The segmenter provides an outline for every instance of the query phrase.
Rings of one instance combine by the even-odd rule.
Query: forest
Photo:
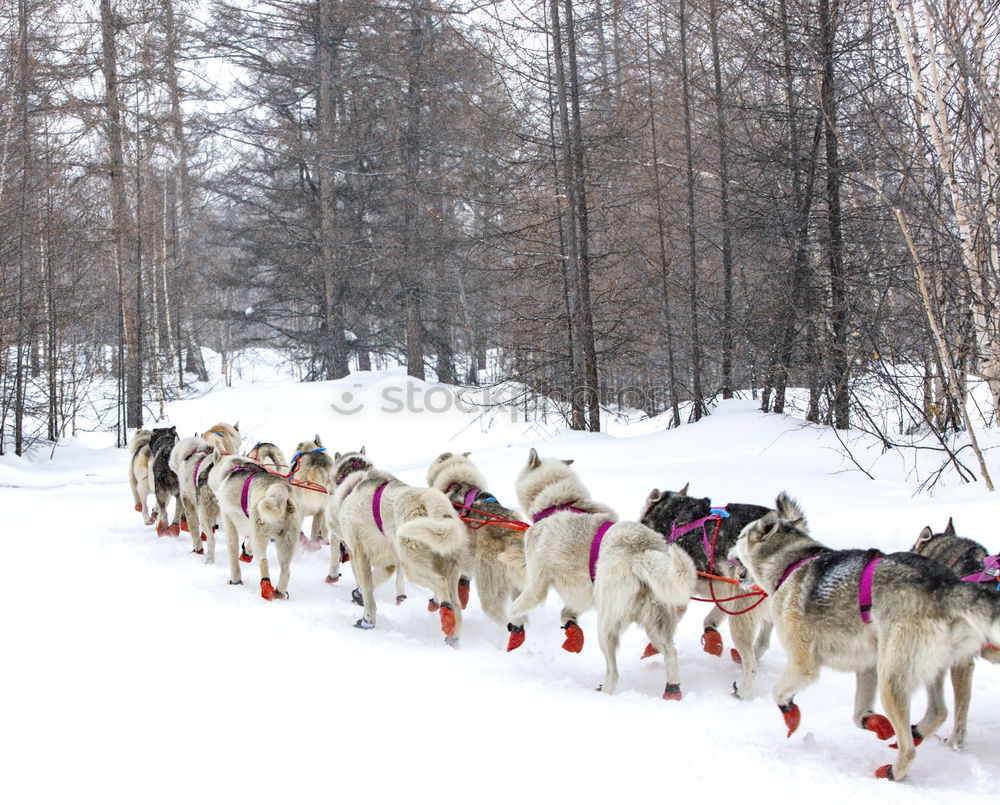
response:
[[[672,426],[706,416],[715,400],[751,394],[765,411],[784,413],[796,398],[811,422],[876,431],[887,446],[918,433],[947,450],[957,434],[978,454],[978,472],[990,484],[973,425],[994,425],[1000,400],[998,185],[1000,178],[1000,35],[997,3],[971,0],[284,0],[253,2],[0,0],[0,453],[64,437],[85,405],[122,438],[206,377],[203,348],[229,358],[253,346],[279,350],[306,380],[337,379],[352,371],[402,366],[411,377],[476,387],[505,382],[563,405],[570,428],[596,431],[618,406],[667,415]]]

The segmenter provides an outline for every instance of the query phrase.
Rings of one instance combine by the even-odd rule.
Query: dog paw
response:
[[[471,586],[471,582],[469,579],[461,578],[458,584],[458,594],[460,605],[464,611],[467,607],[470,595]]]
[[[682,699],[681,687],[679,683],[669,683],[665,686],[665,690],[662,696],[663,700],[678,701]]]
[[[457,625],[455,614],[451,604],[447,602],[442,602],[439,610],[439,614],[442,630],[447,638],[454,638]]]
[[[460,648],[459,638],[446,636],[444,640],[445,644],[450,647],[456,649]]]
[[[135,511],[138,512],[142,512],[142,504],[137,502],[134,506]]]
[[[915,725],[911,725],[911,734],[914,747],[919,746],[923,741],[923,737]],[[898,749],[898,742],[889,743],[889,748]]]
[[[329,584],[337,583],[341,579],[341,574],[338,573],[336,576],[333,576],[328,574],[325,578],[325,582]]]
[[[788,729],[787,736],[788,738],[796,731],[800,724],[801,718],[801,713],[799,707],[791,701],[785,705],[779,705],[779,709],[783,716],[786,725]]]
[[[641,656],[641,659],[645,659],[656,655],[660,653],[651,643],[647,643],[647,644]]]
[[[525,637],[524,626],[515,626],[508,622],[508,630],[510,634],[507,647],[508,652],[512,651],[518,648],[524,643]]]
[[[734,647],[730,652],[731,658],[733,662],[739,665],[742,665],[742,658],[739,652]]]
[[[242,580],[236,581],[231,580],[227,583],[232,586],[240,586],[243,584]]]
[[[369,622],[362,618],[355,622],[354,627],[359,629],[366,630],[370,630],[375,628],[375,623]]]
[[[704,630],[701,640],[704,651],[714,656],[721,656],[723,648],[723,643],[721,635],[716,629],[709,627]]]
[[[241,553],[239,559],[241,562],[248,563],[252,562],[253,556],[247,553],[245,543],[241,543]]]
[[[351,595],[352,601],[359,606],[364,606],[364,600],[363,595],[359,588],[352,589]]]
[[[193,548],[192,553],[200,555],[204,555],[205,551],[203,547],[198,549],[194,549]]]
[[[405,594],[400,594],[396,596],[396,606],[402,605],[406,601],[407,597]]]
[[[895,733],[894,729],[889,721],[884,715],[876,714],[871,714],[862,718],[861,725],[863,729],[871,731],[875,733],[879,740],[885,740],[893,736]]]
[[[572,653],[578,653],[582,650],[584,643],[584,634],[581,628],[577,625],[575,621],[570,620],[562,627],[566,633],[566,637],[562,646],[563,649]]]
[[[895,776],[894,776],[891,764],[887,764],[875,770],[875,777],[879,779],[886,779],[891,781],[895,781]]]
[[[430,612],[434,612],[438,611],[440,606],[435,599],[432,598],[428,600],[427,609]]]

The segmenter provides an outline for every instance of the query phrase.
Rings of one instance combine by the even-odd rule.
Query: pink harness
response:
[[[998,589],[1000,589],[1000,555],[992,555],[984,558],[984,569],[977,573],[968,576],[962,577],[962,581],[978,583],[998,581]]]
[[[251,466],[241,465],[232,468],[229,473],[230,476],[238,472],[247,472],[248,474],[244,482],[241,493],[241,505],[244,515],[249,517],[248,501],[249,489],[253,479],[256,475],[267,472],[263,468]]]
[[[883,561],[883,557],[874,557],[865,567],[862,573],[858,594],[861,619],[865,623],[871,623],[871,618],[870,611],[872,607],[872,589],[874,572],[878,565]]]
[[[545,509],[533,516],[532,521],[536,523],[560,511],[564,510],[571,511],[575,513],[588,513],[581,509],[574,507],[569,504],[561,504]]]
[[[819,555],[815,555],[798,560],[785,569],[775,586],[775,594],[793,572],[803,565],[816,559],[819,558]]]
[[[592,583],[596,577],[596,570],[601,544],[608,530],[614,525],[614,521],[605,521],[597,529],[592,540],[589,559],[589,572]],[[563,504],[544,509],[532,518],[534,524],[559,511],[570,511],[576,513],[589,514],[591,513],[567,504]],[[467,497],[466,506],[470,503]]]
[[[381,515],[381,506],[380,504],[383,492],[389,482],[385,482],[377,488],[373,496],[372,507],[372,512],[375,523],[379,530],[384,534],[383,525],[383,521]]]
[[[710,514],[704,517],[686,524],[679,526],[674,521],[671,525],[671,533],[667,539],[667,543],[672,543],[688,532],[700,527],[703,533],[703,544],[710,569],[714,568],[714,552],[712,544],[708,537],[706,523],[713,520],[718,524],[722,519],[730,516],[723,506],[722,508],[712,508]],[[716,535],[718,532],[718,525],[716,525]]]

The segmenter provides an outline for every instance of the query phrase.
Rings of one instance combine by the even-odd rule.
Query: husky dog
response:
[[[922,530],[912,550],[916,553],[935,559],[948,567],[959,577],[966,581],[996,588],[1000,580],[997,575],[999,558],[995,555],[991,556],[985,547],[975,541],[957,536],[952,520],[950,518],[944,532],[934,533],[928,526]],[[971,686],[975,660],[971,659],[951,668],[955,712],[952,732],[946,742],[952,749],[961,749],[964,744],[967,732],[967,719],[971,696]],[[1000,662],[1000,647],[987,644],[982,647],[980,656],[995,664]]]
[[[246,455],[253,462],[276,474],[285,475],[289,472],[290,466],[284,454],[278,446],[272,443],[264,442],[258,442]]]
[[[679,668],[673,638],[677,623],[685,611],[696,582],[695,567],[690,557],[676,546],[666,544],[661,535],[637,522],[617,522],[613,510],[591,499],[588,491],[569,466],[570,462],[551,458],[541,459],[533,448],[515,484],[519,502],[534,522],[524,535],[526,586],[512,605],[508,651],[523,644],[525,615],[544,600],[553,585],[565,603],[561,615],[567,636],[562,648],[576,652],[582,650],[583,634],[575,618],[596,604],[600,645],[606,661],[606,675],[601,690],[612,694],[618,682],[616,655],[621,634],[632,621],[644,627],[653,646],[665,656],[666,670],[665,699],[681,699]]]
[[[710,520],[713,510],[709,499],[688,497],[688,485],[678,492],[652,490],[640,513],[640,522],[658,532],[689,554],[699,572],[730,577],[742,575],[727,556],[743,528],[769,511],[766,507],[749,504],[727,504],[724,508],[728,516]],[[703,621],[702,644],[706,652],[720,657],[724,645],[717,628],[728,615],[732,615],[729,625],[735,648],[730,651],[733,660],[742,665],[742,678],[739,684],[733,683],[734,693],[739,698],[749,698],[758,668],[758,661],[769,646],[772,624],[768,614],[768,603],[752,597],[740,597],[729,585],[699,576],[695,595],[706,600],[736,599],[714,605]],[[648,647],[644,656],[651,653]]]
[[[148,495],[153,491],[150,473],[152,458],[149,446],[152,434],[151,430],[137,429],[132,435],[129,442],[130,459],[129,468],[129,481],[134,500],[135,510],[142,514],[144,524],[149,525],[154,521],[148,509]]]
[[[206,564],[214,564],[215,544],[214,535],[218,520],[218,503],[207,483],[208,474],[214,464],[214,447],[198,436],[181,439],[171,452],[170,467],[177,475],[181,502],[183,506],[192,540],[193,552],[200,555],[206,555],[204,543],[208,545]]]
[[[500,626],[507,624],[507,607],[510,601],[518,595],[524,580],[514,567],[502,558],[506,554],[523,554],[523,532],[506,527],[495,519],[517,522],[520,518],[517,513],[501,505],[494,496],[485,491],[486,482],[476,466],[468,459],[469,453],[458,455],[443,453],[430,465],[427,475],[428,485],[446,494],[457,509],[466,527],[467,547],[459,583],[459,594],[463,610],[467,603],[471,577],[475,578],[479,598],[484,612]]]
[[[232,454],[236,453],[239,449],[241,438],[239,430],[239,422],[237,421],[233,426],[225,423],[218,423],[210,428],[202,434],[202,438],[224,453]]]
[[[364,615],[354,625],[362,629],[373,629],[376,621],[375,588],[401,566],[405,577],[432,590],[446,642],[457,647],[463,618],[458,603],[458,581],[466,548],[465,528],[447,497],[438,490],[408,486],[391,475],[375,469],[361,452],[335,456],[334,480],[338,483],[326,509],[328,525],[335,528],[348,547],[359,588],[352,593],[354,600],[364,607]]]
[[[293,498],[291,486],[286,479],[269,473],[261,467],[240,456],[224,456],[216,447],[211,456],[214,463],[208,474],[208,482],[217,498],[223,527],[226,534],[230,560],[231,584],[242,584],[240,562],[250,562],[255,555],[259,560],[261,596],[267,600],[287,599],[290,565],[300,530],[302,516]],[[270,582],[267,546],[272,541],[276,543],[280,572],[277,586]],[[239,534],[249,534],[253,553],[247,552],[245,542],[241,552]]]
[[[332,485],[333,462],[317,434],[313,440],[300,442],[292,459],[288,476],[290,481],[298,482],[303,485],[292,484],[292,494],[302,516],[312,518],[311,535],[308,541],[303,537],[302,541],[306,550],[318,550],[322,544],[327,543],[324,519],[324,512],[328,496],[327,492],[309,488],[305,484],[328,490]],[[336,546],[339,553],[339,539]]]
[[[151,470],[154,491],[157,503],[157,536],[180,536],[180,521],[183,515],[183,509],[180,499],[177,475],[170,467],[169,461],[171,453],[178,439],[176,427],[153,429],[150,440],[151,462]],[[175,498],[174,515],[171,524],[166,526],[167,505],[171,497]]]
[[[772,690],[791,736],[802,718],[793,696],[817,679],[823,665],[857,674],[853,723],[884,738],[895,734],[899,745],[894,763],[877,768],[876,777],[902,781],[915,757],[914,739],[932,733],[946,719],[943,691],[944,671],[977,655],[984,639],[1000,643],[1000,597],[979,585],[964,583],[936,561],[908,552],[883,555],[878,550],[831,550],[810,537],[801,508],[783,493],[777,497],[776,509],[745,527],[732,551],[771,597],[773,618],[789,661]],[[927,685],[928,711],[917,725],[910,727],[910,697],[919,685]],[[877,688],[888,718],[872,713]]]

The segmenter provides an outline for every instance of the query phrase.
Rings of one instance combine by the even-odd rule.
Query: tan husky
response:
[[[302,516],[312,518],[310,540],[302,540],[304,548],[311,551],[318,550],[322,544],[328,544],[324,515],[329,490],[333,485],[333,462],[317,433],[314,440],[299,442],[291,462],[288,478],[293,482],[292,494]],[[339,553],[339,538],[334,547]]]
[[[129,481],[134,500],[135,510],[141,513],[144,524],[149,525],[154,522],[148,507],[148,497],[153,491],[153,484],[151,476],[151,469],[152,457],[150,449],[151,431],[144,429],[137,429],[132,435],[129,442],[130,457],[129,470]]]
[[[290,484],[283,478],[273,475],[244,457],[223,455],[216,448],[212,455],[214,464],[208,476],[208,481],[218,501],[222,523],[227,537],[231,573],[230,584],[242,584],[240,562],[251,562],[254,556],[259,560],[261,596],[268,600],[287,599],[291,560],[298,542],[302,518],[293,498]],[[272,586],[266,549],[271,541],[275,542],[280,570],[278,583]],[[249,535],[252,551],[240,550],[240,535]]]
[[[523,575],[503,559],[506,554],[523,556],[523,530],[505,526],[521,521],[518,513],[501,505],[487,490],[486,481],[467,453],[459,455],[444,452],[430,465],[427,475],[428,485],[446,494],[458,511],[466,527],[467,546],[459,582],[459,593],[463,610],[466,606],[471,579],[475,579],[478,595],[483,611],[502,627],[508,622],[507,609],[510,602],[519,594],[523,584]]]
[[[569,466],[570,462],[551,458],[541,459],[533,448],[515,484],[519,502],[533,523],[524,536],[526,586],[512,605],[508,651],[523,644],[525,615],[545,600],[550,587],[554,587],[565,604],[561,614],[566,634],[564,649],[577,652],[583,648],[583,633],[576,621],[580,614],[596,605],[600,646],[607,662],[603,691],[613,693],[619,681],[616,658],[621,633],[634,621],[644,628],[653,647],[663,654],[666,670],[665,699],[681,699],[679,668],[673,636],[696,585],[695,564],[679,546],[666,544],[661,535],[637,522],[618,522],[613,510],[592,500],[586,488]]]
[[[458,646],[463,616],[458,601],[458,582],[466,547],[465,528],[447,497],[437,490],[409,486],[387,473],[376,470],[361,452],[335,456],[334,478],[339,481],[328,503],[326,513],[328,526],[346,543],[359,587],[351,595],[364,609],[363,617],[354,624],[359,629],[373,629],[376,623],[375,588],[395,572],[401,568],[405,577],[432,590],[432,602],[437,605],[446,643]]]
[[[216,449],[205,440],[197,436],[181,439],[171,453],[170,467],[177,474],[181,498],[192,542],[192,552],[205,556],[205,564],[215,564],[215,533],[219,517],[218,502],[207,481],[209,473],[216,460],[215,453]]]
[[[225,423],[218,423],[210,428],[202,434],[202,438],[214,447],[218,448],[222,453],[234,454],[238,452],[240,447],[241,437],[239,430],[239,422],[237,421],[233,426]]]

